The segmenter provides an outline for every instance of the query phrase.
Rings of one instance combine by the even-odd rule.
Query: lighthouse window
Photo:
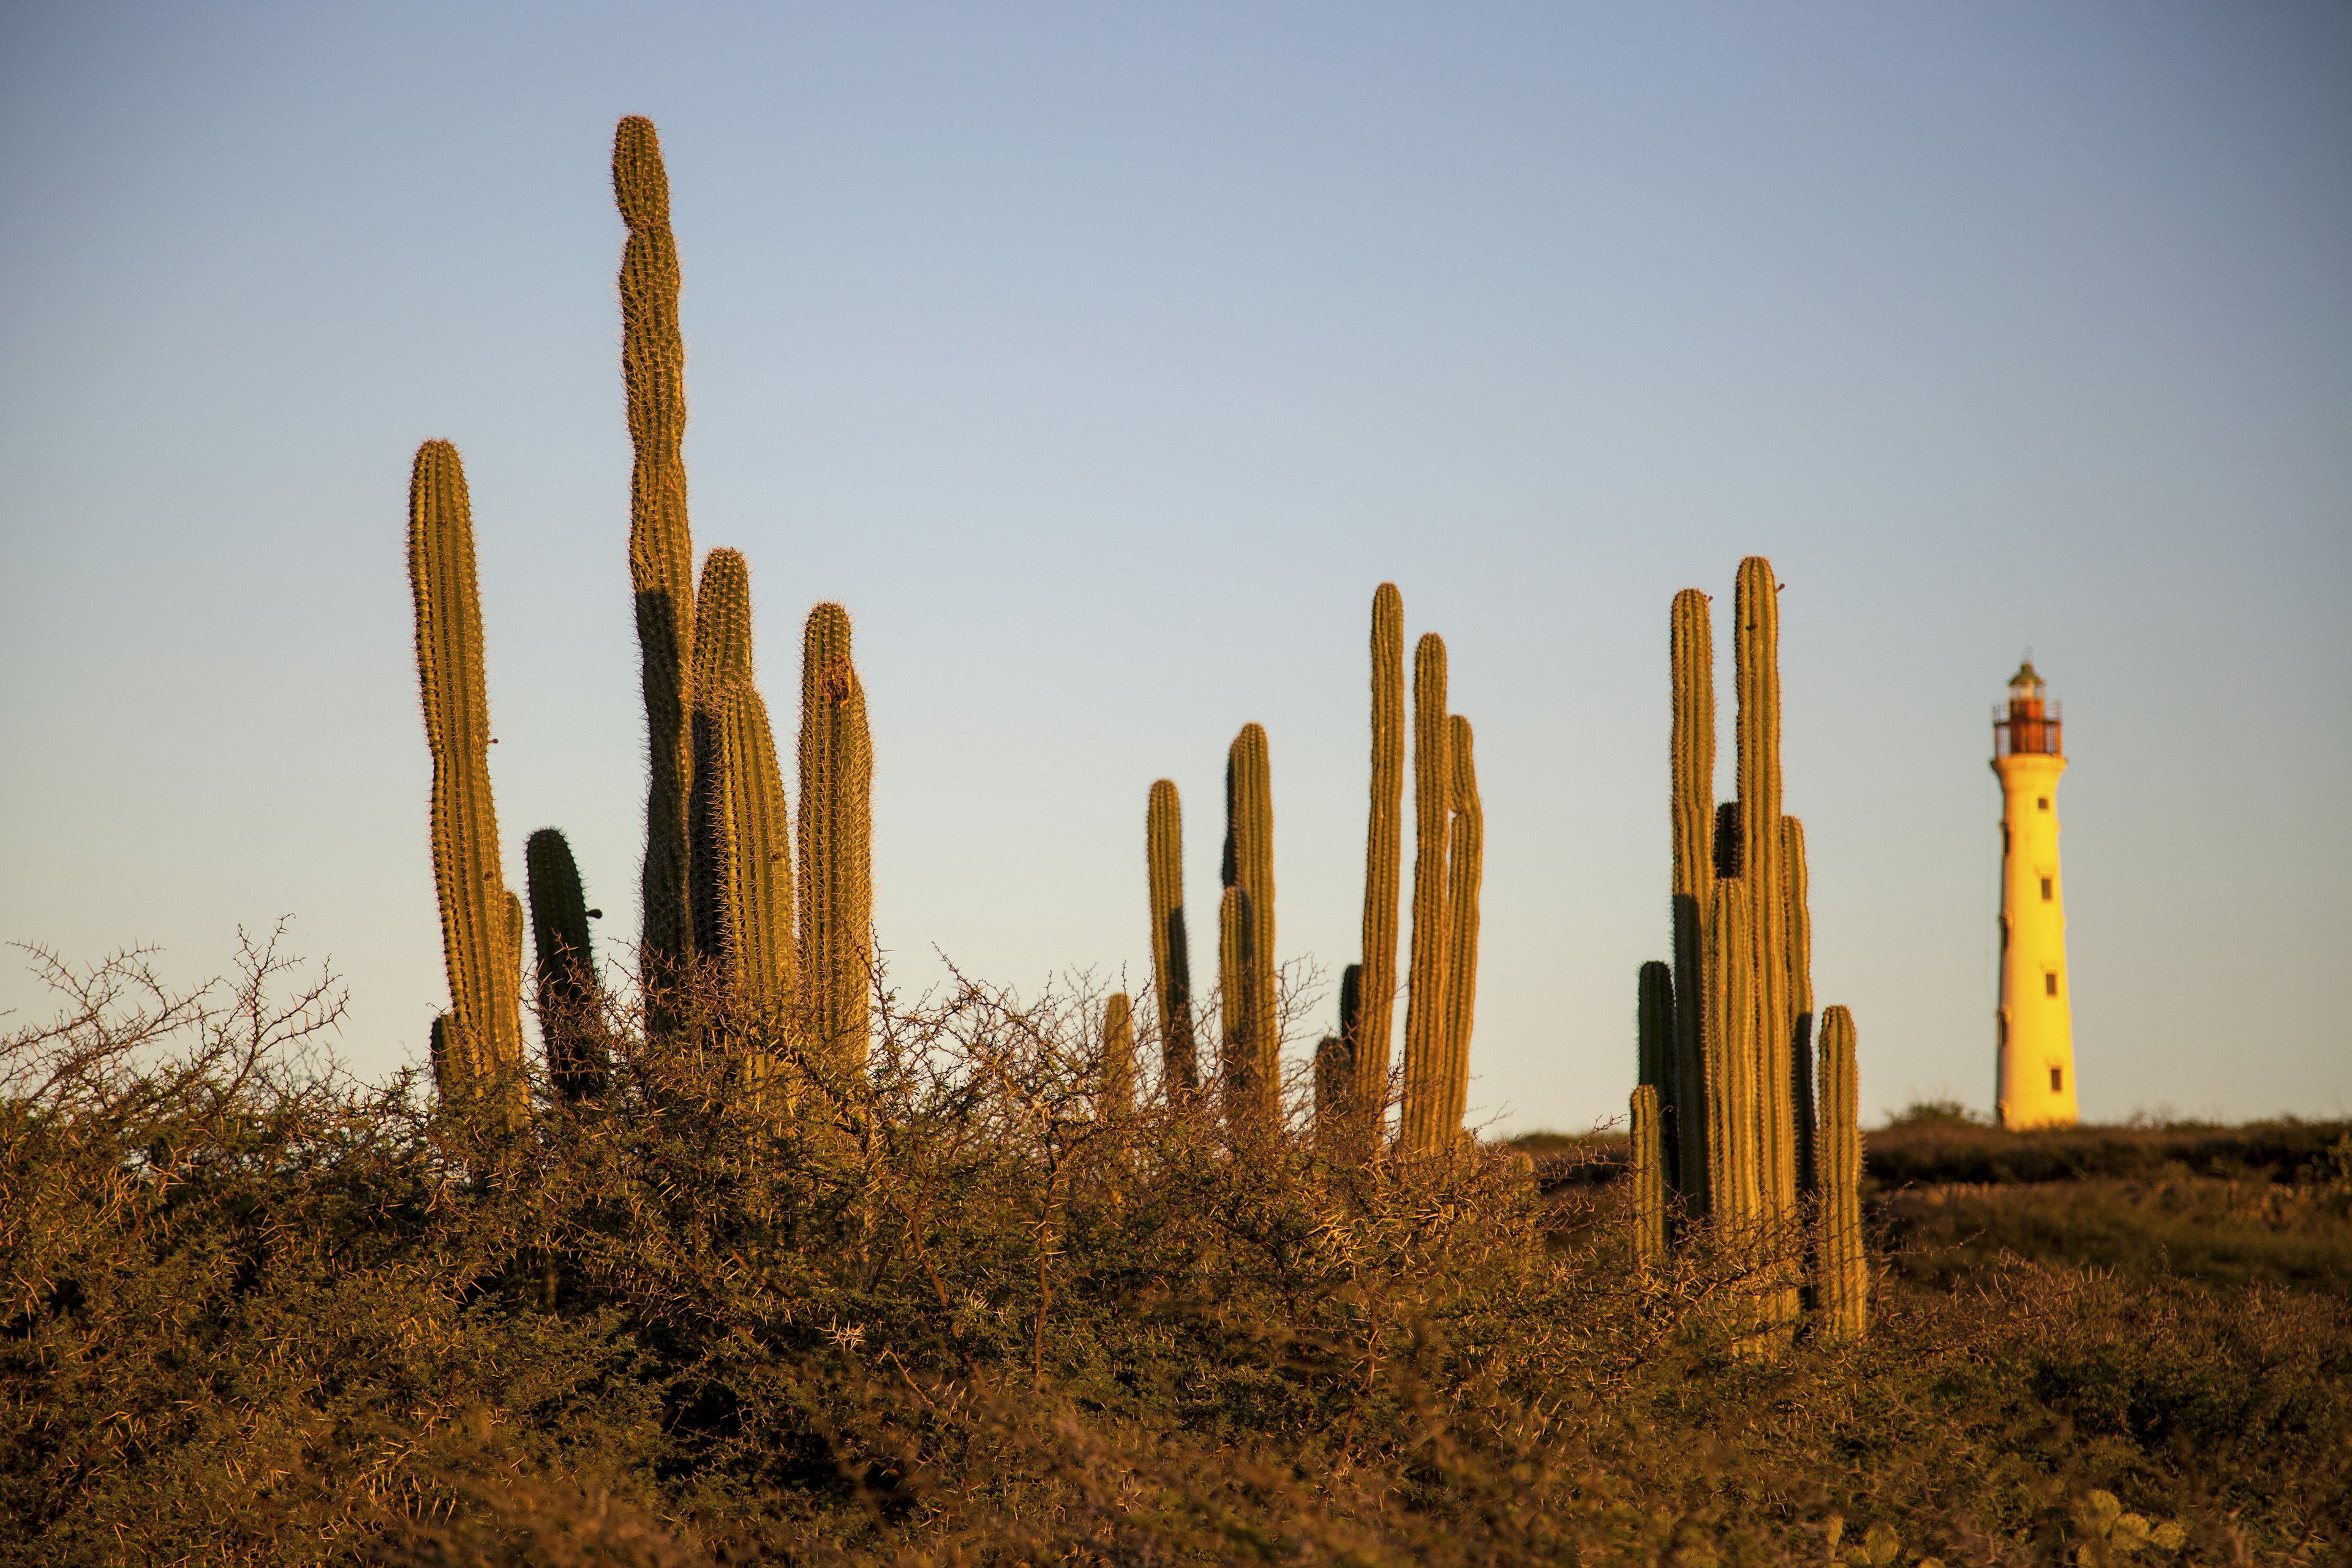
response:
[[[2054,998],[2058,994],[2059,979],[2055,972],[2045,972],[2045,994]]]
[[[2050,809],[2050,801],[2048,796],[2037,797],[2037,809],[2046,812]]]
[[[2063,1069],[2059,1067],[2051,1067],[2049,1070],[2051,1093],[2063,1093]]]
[[[2005,1010],[1997,1014],[1997,1044],[2004,1048],[2007,1044],[2008,1026],[2008,1016]]]
[[[2010,941],[2010,920],[2005,913],[2000,919],[2000,939],[2001,951],[2006,952]]]
[[[2053,901],[2053,879],[2044,877],[2040,879],[2041,896],[2042,901]]]
[[[2009,824],[2005,822],[2001,825],[2002,852],[2004,858],[2010,854],[2011,847],[2011,836]]]

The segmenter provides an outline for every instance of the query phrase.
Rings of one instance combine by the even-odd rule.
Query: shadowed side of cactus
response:
[[[1810,971],[1809,879],[1803,824],[1794,816],[1781,818],[1781,858],[1785,882],[1786,952],[1790,1003],[1792,1012],[1789,1052],[1790,1069],[1797,1191],[1801,1194],[1814,1193],[1818,1185],[1815,1141],[1816,1117],[1812,1039],[1814,1005]]]
[[[1673,601],[1670,621],[1672,719],[1670,745],[1673,876],[1671,898],[1675,1012],[1671,1072],[1661,1075],[1663,1109],[1675,1139],[1675,1172],[1684,1211],[1694,1217],[1706,1214],[1708,1204],[1704,1022],[1706,923],[1714,879],[1712,830],[1715,725],[1709,600],[1699,589],[1685,589]]]
[[[1778,667],[1778,589],[1769,560],[1752,555],[1739,564],[1735,598],[1738,770],[1741,875],[1749,890],[1754,996],[1760,1057],[1758,1147],[1759,1193],[1766,1213],[1778,1217],[1793,1212],[1796,1199],[1796,1140],[1790,1049],[1795,1011],[1790,1005],[1787,894],[1781,836],[1780,691]]]
[[[1705,1061],[1710,1213],[1719,1229],[1734,1236],[1750,1231],[1762,1214],[1758,1149],[1760,1124],[1750,905],[1747,885],[1738,879],[1719,878],[1715,882],[1707,922]]]
[[[1256,1057],[1251,1067],[1251,1081],[1263,1088],[1278,1084],[1280,1043],[1279,999],[1276,978],[1276,899],[1273,850],[1273,814],[1267,741],[1263,727],[1254,722],[1244,725],[1229,748],[1226,779],[1227,826],[1223,860],[1223,884],[1244,894],[1253,968],[1247,993],[1253,1011],[1247,1034]]]
[[[1254,1134],[1269,1121],[1273,1089],[1261,1071],[1264,1054],[1257,1032],[1262,1014],[1255,993],[1259,970],[1250,900],[1244,889],[1228,885],[1220,900],[1219,973],[1221,1012],[1221,1078],[1223,1115],[1229,1130],[1236,1135]]]
[[[618,122],[612,166],[616,204],[628,230],[620,275],[625,389],[633,448],[630,561],[648,731],[649,778],[643,881],[645,959],[651,978],[688,958],[693,937],[688,899],[688,818],[692,741],[689,725],[694,619],[692,559],[682,447],[686,418],[683,342],[678,321],[679,268],[669,220],[668,189],[655,129],[649,121],[634,115]]]
[[[1351,1057],[1358,1079],[1352,1102],[1367,1115],[1366,1146],[1375,1143],[1388,1090],[1400,925],[1402,805],[1405,766],[1407,724],[1402,596],[1394,584],[1382,583],[1373,597],[1370,631],[1370,773],[1361,948],[1360,1005],[1343,1031],[1353,1044]]]
[[[825,603],[811,610],[804,633],[800,742],[799,946],[803,1006],[819,1058],[829,1071],[853,1075],[863,1071],[870,1016],[872,903],[870,851],[872,752],[864,693],[852,659],[850,619],[839,604]]]
[[[609,1069],[603,1028],[604,1005],[597,974],[583,887],[567,840],[560,830],[547,826],[531,834],[526,843],[526,880],[532,929],[538,1008],[551,1079],[559,1094],[571,1101],[592,1098],[604,1091]]]
[[[1675,1179],[1679,1157],[1674,1124],[1674,1107],[1666,1096],[1675,1073],[1675,997],[1671,967],[1664,962],[1653,961],[1641,964],[1638,979],[1637,1024],[1637,1083],[1657,1090],[1663,1180],[1669,1194],[1679,1190]]]
[[[1634,1257],[1636,1268],[1647,1273],[1664,1261],[1666,1245],[1666,1190],[1664,1179],[1664,1152],[1656,1086],[1644,1083],[1633,1089],[1629,1102],[1630,1152],[1634,1230]]]
[[[1718,879],[1738,879],[1741,877],[1743,865],[1742,842],[1743,826],[1739,803],[1735,800],[1720,803],[1717,808],[1714,822],[1712,853],[1715,877]]]
[[[1454,797],[1444,643],[1434,633],[1422,637],[1415,650],[1413,699],[1415,849],[1403,1099],[1399,1129],[1399,1146],[1407,1152],[1431,1152],[1444,1146],[1444,1111],[1449,1101],[1444,1082],[1448,986],[1446,974],[1449,822]]]
[[[1339,1029],[1319,1041],[1314,1058],[1314,1129],[1317,1147],[1333,1157],[1360,1159],[1366,1152],[1368,1128],[1360,1121],[1361,1085],[1356,1061],[1363,996],[1363,964],[1349,964],[1343,970],[1339,988]]]
[[[1449,716],[1450,763],[1454,787],[1454,803],[1449,838],[1447,910],[1447,994],[1444,1131],[1448,1137],[1460,1130],[1465,1114],[1470,1046],[1475,1019],[1479,931],[1479,904],[1483,868],[1483,810],[1476,785],[1472,725],[1461,715]]]
[[[1868,1271],[1861,1220],[1859,1189],[1862,1167],[1855,1031],[1849,1010],[1833,1005],[1822,1016],[1819,1077],[1820,1115],[1817,1140],[1821,1182],[1817,1289],[1821,1310],[1818,1330],[1826,1338],[1857,1340],[1866,1333],[1868,1322]]]
[[[1171,1098],[1197,1089],[1200,1079],[1192,1007],[1188,946],[1181,878],[1181,820],[1179,791],[1172,781],[1161,778],[1151,785],[1147,810],[1147,861],[1154,991],[1159,1013],[1162,1057],[1163,1092]]]
[[[422,706],[432,762],[431,841],[452,1007],[445,1022],[436,1026],[435,1065],[444,1100],[464,1100],[487,1078],[502,1079],[501,1097],[518,1115],[523,1105],[523,1047],[518,965],[520,935],[502,879],[499,835],[487,759],[489,735],[481,626],[468,497],[459,456],[452,445],[435,439],[418,447],[412,474],[408,548]]]

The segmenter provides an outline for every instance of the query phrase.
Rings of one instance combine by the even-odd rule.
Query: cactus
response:
[[[490,741],[469,503],[460,457],[448,442],[432,439],[419,447],[413,467],[408,543],[422,705],[432,762],[431,839],[452,1009],[435,1027],[434,1062],[443,1098],[459,1100],[484,1077],[507,1080],[499,1094],[516,1112],[521,1108],[523,1046],[519,981],[520,923],[501,879],[499,843],[487,758]]]
[[[1225,888],[1240,892],[1245,915],[1250,969],[1245,994],[1250,1010],[1245,1037],[1252,1055],[1247,1075],[1253,1092],[1270,1097],[1279,1084],[1280,1020],[1275,962],[1276,918],[1270,768],[1265,731],[1255,722],[1244,725],[1229,748],[1226,775],[1227,826],[1222,874]]]
[[[604,1091],[608,1071],[602,1035],[603,1000],[598,982],[584,890],[567,841],[560,830],[549,826],[532,833],[526,842],[526,879],[532,930],[538,1009],[551,1078],[558,1092],[571,1101],[593,1097]]]
[[[1181,822],[1179,792],[1173,781],[1161,778],[1151,785],[1147,810],[1147,861],[1154,989],[1160,1017],[1164,1090],[1172,1098],[1198,1088],[1199,1073],[1191,1003],[1191,983],[1181,874]]]
[[[1221,1075],[1223,1111],[1228,1127],[1237,1134],[1255,1131],[1269,1121],[1275,1088],[1264,1075],[1265,1053],[1257,1032],[1264,1016],[1256,995],[1259,970],[1252,907],[1245,889],[1228,885],[1220,899],[1219,972],[1221,1011]]]
[[[1402,603],[1395,584],[1383,582],[1376,591],[1372,605],[1370,638],[1370,776],[1359,1005],[1343,1021],[1343,1030],[1353,1044],[1351,1058],[1358,1079],[1352,1102],[1367,1115],[1367,1146],[1373,1139],[1388,1092],[1393,1008],[1397,982],[1402,818],[1406,729]]]
[[[1662,1119],[1674,1126],[1678,1184],[1685,1214],[1703,1216],[1709,1207],[1704,1018],[1706,921],[1714,882],[1711,837],[1715,734],[1712,656],[1708,598],[1697,589],[1685,589],[1675,596],[1670,623],[1672,721],[1670,747],[1673,879],[1671,900],[1675,1013],[1672,1072],[1661,1076]]]
[[[615,201],[628,231],[620,276],[627,420],[634,449],[629,557],[640,648],[650,763],[643,881],[643,944],[649,974],[683,962],[691,950],[693,931],[688,901],[688,814],[692,758],[688,718],[694,626],[692,558],[682,446],[686,417],[683,386],[684,350],[678,318],[679,268],[670,228],[667,179],[653,123],[634,115],[619,121],[614,136],[613,173]]]
[[[1739,564],[1735,598],[1738,768],[1741,875],[1749,892],[1754,996],[1759,1051],[1759,1192],[1768,1215],[1789,1215],[1796,1205],[1796,1143],[1790,1046],[1795,1016],[1790,1005],[1788,893],[1782,858],[1780,740],[1777,586],[1769,560],[1752,555]]]
[[[1671,967],[1662,961],[1645,962],[1639,970],[1637,1014],[1637,1084],[1655,1089],[1661,1143],[1661,1178],[1667,1192],[1679,1192],[1677,1129],[1674,1126],[1674,1101],[1669,1098],[1675,1073],[1675,995]]]
[[[1646,1274],[1664,1260],[1666,1244],[1666,1214],[1664,1143],[1657,1087],[1645,1082],[1633,1089],[1629,1102],[1630,1159],[1634,1215],[1634,1258],[1636,1268]]]
[[[1131,1113],[1134,1103],[1134,1066],[1135,1047],[1131,1000],[1127,992],[1113,993],[1106,1002],[1102,1029],[1101,1087],[1096,1109],[1098,1117],[1116,1119]]]
[[[1327,1035],[1319,1041],[1313,1058],[1315,1106],[1314,1131],[1317,1146],[1329,1155],[1351,1155],[1360,1143],[1354,1120],[1356,1080],[1354,1042],[1347,1034]]]
[[[1480,891],[1483,871],[1483,812],[1476,786],[1471,724],[1460,715],[1449,716],[1449,745],[1454,790],[1453,816],[1450,827],[1447,908],[1447,986],[1444,1125],[1449,1134],[1461,1128],[1466,1110],[1469,1047],[1475,1018]]]
[[[1706,923],[1706,994],[1704,1006],[1709,1210],[1718,1224],[1736,1233],[1751,1228],[1763,1211],[1758,1142],[1760,1132],[1751,909],[1745,881],[1719,877],[1715,882]]]
[[[803,1005],[817,1050],[832,1071],[862,1072],[870,1017],[871,954],[870,804],[872,754],[864,693],[852,659],[850,622],[840,605],[824,602],[813,608],[805,625],[800,739],[799,946]]]
[[[723,547],[711,550],[706,556],[695,597],[694,668],[690,689],[698,702],[730,681],[753,679],[752,621],[748,563],[739,551]]]
[[[1817,1291],[1821,1306],[1819,1331],[1824,1338],[1859,1340],[1867,1332],[1867,1262],[1861,1225],[1859,1190],[1862,1164],[1855,1029],[1848,1009],[1835,1005],[1822,1012],[1820,1031],[1820,1112],[1817,1139],[1820,1177]]]
[[[1444,1079],[1448,986],[1446,982],[1449,816],[1454,798],[1444,644],[1434,633],[1420,638],[1414,659],[1414,795],[1416,854],[1413,876],[1413,909],[1406,1029],[1405,1086],[1399,1131],[1400,1146],[1411,1152],[1432,1152],[1443,1147],[1448,1136],[1443,1115],[1449,1101]]]
[[[1795,1138],[1794,1155],[1796,1190],[1801,1194],[1812,1193],[1817,1187],[1815,1137],[1816,1111],[1812,1054],[1813,1001],[1810,971],[1809,879],[1803,825],[1797,817],[1784,816],[1780,820],[1782,865],[1785,882],[1786,950],[1791,1024],[1790,1035],[1790,1091]]]

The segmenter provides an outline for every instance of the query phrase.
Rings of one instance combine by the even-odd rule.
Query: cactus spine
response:
[[[1864,1336],[1868,1325],[1867,1264],[1861,1225],[1859,1189],[1862,1163],[1855,1032],[1850,1013],[1843,1006],[1831,1006],[1822,1015],[1819,1078],[1821,1108],[1817,1145],[1820,1151],[1819,1245],[1817,1285],[1821,1309],[1821,1331],[1827,1338],[1857,1340]]]
[[[1479,929],[1479,898],[1483,871],[1483,811],[1476,786],[1472,725],[1461,715],[1451,715],[1448,722],[1450,758],[1454,795],[1450,829],[1447,907],[1447,996],[1444,1125],[1449,1135],[1461,1128],[1466,1110],[1469,1047],[1475,1018]]]
[[[1711,1087],[1705,1074],[1704,971],[1706,948],[1706,921],[1714,879],[1711,838],[1715,729],[1709,599],[1699,590],[1687,588],[1675,595],[1671,614],[1670,646],[1672,693],[1671,767],[1673,994],[1675,1000],[1672,1074],[1660,1079],[1672,1085],[1671,1092],[1662,1091],[1662,1120],[1672,1131],[1685,1212],[1696,1217],[1709,1212],[1708,1102]]]
[[[1159,1012],[1164,1089],[1172,1096],[1198,1088],[1199,1073],[1192,1013],[1189,958],[1182,892],[1181,800],[1174,782],[1162,778],[1151,785],[1147,808],[1147,862],[1154,990]]]
[[[654,126],[634,115],[620,121],[614,138],[613,173],[616,203],[628,232],[620,275],[627,419],[634,450],[629,558],[640,647],[650,766],[643,884],[643,942],[649,973],[673,966],[689,955],[693,936],[688,898],[688,803],[692,762],[688,717],[694,632],[692,561],[682,445],[686,416],[683,385],[684,351],[678,319],[679,268],[669,221],[667,184]]]
[[[1414,780],[1415,849],[1410,981],[1407,1009],[1404,1097],[1400,1123],[1400,1144],[1408,1152],[1432,1152],[1443,1147],[1447,1134],[1443,1114],[1450,1100],[1444,1081],[1448,989],[1446,974],[1449,817],[1454,798],[1444,644],[1435,634],[1425,634],[1416,647],[1414,665]]]
[[[863,1070],[870,1014],[871,867],[870,851],[872,752],[865,698],[851,656],[851,627],[845,609],[826,602],[813,608],[805,625],[800,739],[799,937],[804,1005],[819,1055],[832,1071],[853,1074]]]
[[[1777,587],[1769,560],[1752,555],[1739,564],[1735,600],[1738,762],[1741,876],[1747,885],[1751,919],[1753,1005],[1760,1049],[1758,1143],[1759,1194],[1766,1215],[1788,1215],[1795,1207],[1795,1127],[1790,1049],[1795,1013],[1790,1003],[1788,891],[1782,858],[1780,685],[1777,663],[1778,625]]]
[[[533,937],[538,1009],[550,1075],[558,1092],[571,1101],[593,1097],[604,1089],[608,1068],[602,1041],[603,1000],[598,982],[583,888],[567,840],[560,830],[551,827],[534,831],[526,841],[526,880]]]
[[[1352,1102],[1365,1114],[1367,1145],[1374,1139],[1388,1093],[1393,1007],[1397,981],[1402,791],[1405,767],[1406,727],[1402,603],[1395,584],[1383,582],[1373,595],[1370,635],[1370,780],[1358,1005],[1342,1025],[1351,1043],[1356,1082]]]
[[[1226,775],[1227,826],[1223,868],[1223,886],[1239,899],[1238,913],[1245,972],[1226,968],[1223,974],[1229,1010],[1234,1005],[1234,980],[1242,977],[1240,1036],[1228,1029],[1228,1073],[1242,1061],[1244,1092],[1270,1114],[1279,1085],[1280,1026],[1275,962],[1276,914],[1270,763],[1265,730],[1255,722],[1244,725],[1229,748]]]
[[[1809,880],[1803,825],[1796,816],[1783,816],[1780,821],[1782,866],[1786,883],[1787,961],[1790,1004],[1793,1016],[1790,1036],[1792,1115],[1795,1132],[1794,1165],[1797,1192],[1803,1194],[1816,1190],[1816,1100],[1813,1072],[1812,1034],[1814,1004],[1810,970]]]
[[[422,705],[432,762],[431,839],[452,1009],[435,1027],[434,1061],[444,1099],[460,1100],[483,1079],[504,1079],[500,1094],[516,1112],[521,1109],[523,1043],[520,1002],[520,922],[501,878],[499,843],[487,758],[489,736],[481,626],[468,497],[459,455],[447,441],[433,440],[420,446],[413,466],[408,542]]]
[[[1643,1083],[1633,1089],[1629,1101],[1630,1161],[1633,1189],[1635,1268],[1645,1273],[1656,1268],[1664,1258],[1666,1243],[1666,1213],[1664,1146],[1659,1112],[1659,1096],[1655,1084]]]

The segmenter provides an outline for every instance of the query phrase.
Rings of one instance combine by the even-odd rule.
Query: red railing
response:
[[[2017,702],[1993,710],[1995,759],[2021,754],[2063,755],[2062,741],[2063,721],[2058,702]]]

